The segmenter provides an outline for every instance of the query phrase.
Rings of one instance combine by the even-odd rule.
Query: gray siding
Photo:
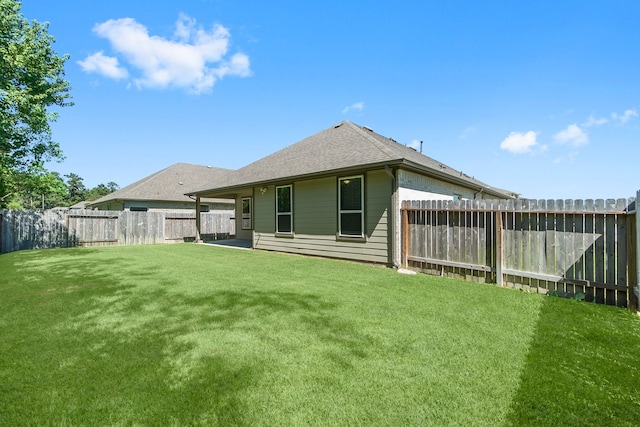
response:
[[[264,233],[275,233],[275,186],[271,185],[272,186],[258,187],[254,189],[254,226],[255,230],[259,230]],[[266,191],[263,193],[262,189],[266,188]]]
[[[366,241],[337,238],[337,176],[303,181],[293,183],[293,201],[294,233],[292,237],[275,236],[275,187],[270,185],[264,195],[256,188],[255,207],[256,217],[253,248],[303,254],[388,264],[391,260],[389,252],[389,222],[388,217],[391,204],[391,179],[383,170],[365,173],[365,230],[367,237]]]
[[[337,230],[337,177],[326,178],[299,182],[294,184],[294,233],[303,235],[330,236],[334,238]]]

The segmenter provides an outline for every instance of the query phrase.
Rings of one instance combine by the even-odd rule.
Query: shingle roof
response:
[[[138,200],[184,202],[195,202],[185,193],[207,185],[212,185],[232,171],[227,169],[183,163],[176,163],[166,168],[101,198],[91,202],[89,206],[93,206],[115,200]],[[228,202],[228,200],[216,200],[223,202]]]
[[[427,174],[458,184],[480,189],[500,197],[512,197],[513,193],[494,188],[462,173],[397,142],[374,132],[369,128],[357,125],[349,121],[344,121],[335,125],[233,172],[216,182],[211,182],[209,187],[192,193],[202,195],[218,193],[244,186],[254,185],[286,179],[308,177],[359,168],[390,166],[403,166],[409,169],[415,169]]]

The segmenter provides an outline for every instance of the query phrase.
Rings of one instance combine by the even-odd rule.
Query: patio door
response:
[[[243,230],[252,230],[252,197],[245,197],[241,200],[242,202],[242,206],[241,229]]]

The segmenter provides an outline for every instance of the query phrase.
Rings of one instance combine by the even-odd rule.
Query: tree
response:
[[[0,0],[0,207],[7,205],[10,193],[14,195],[19,191],[17,184],[21,175],[31,173],[35,169],[41,168],[44,161],[64,159],[58,143],[53,141],[50,123],[57,119],[57,112],[49,110],[52,107],[72,106],[69,83],[64,79],[64,64],[69,55],[58,56],[51,47],[55,40],[48,32],[48,23],[40,23],[34,20],[29,22],[20,12],[21,2],[14,0]]]
[[[86,200],[90,201],[94,201],[115,191],[119,189],[119,187],[115,182],[110,182],[106,185],[101,183],[97,186],[87,191],[86,196]]]
[[[65,204],[67,199],[67,188],[63,180],[57,172],[48,172],[40,163],[32,166],[27,172],[21,172],[14,174],[14,179],[13,186],[16,190],[16,194],[7,205],[10,209],[22,209],[27,208],[32,209],[39,208],[46,209]]]
[[[72,173],[65,175],[67,179],[66,185],[68,190],[68,197],[67,201],[69,205],[73,205],[77,203],[86,199],[87,190],[83,182],[83,179],[78,175],[74,173]]]

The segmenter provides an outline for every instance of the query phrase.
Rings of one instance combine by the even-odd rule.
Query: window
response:
[[[353,177],[339,178],[339,236],[354,237],[364,237],[364,176],[357,176]]]
[[[292,229],[292,185],[287,185],[285,186],[280,186],[276,187],[276,233],[280,233],[291,234],[293,230]]]
[[[147,212],[148,210],[148,208],[146,207],[135,207],[133,206],[128,209],[132,212]]]
[[[210,210],[210,206],[208,205],[200,205],[200,212],[209,212]]]
[[[252,229],[252,199],[248,197],[241,199],[242,207],[242,216],[241,229],[248,230]]]

